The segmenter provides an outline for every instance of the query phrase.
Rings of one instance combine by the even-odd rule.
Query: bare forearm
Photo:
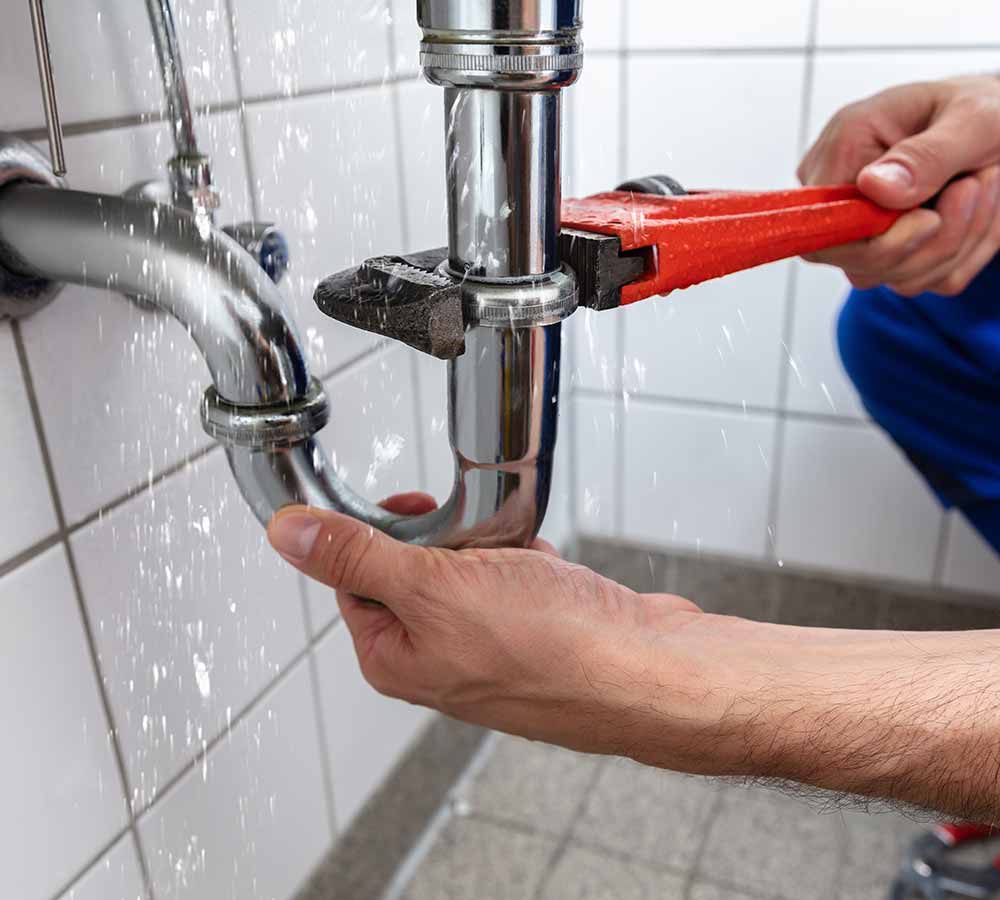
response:
[[[704,718],[691,735],[692,764],[680,764],[695,771],[790,780],[827,789],[911,804],[978,821],[1000,822],[1000,631],[949,633],[864,632],[793,628],[736,622],[722,627],[731,658],[711,660],[705,666]],[[657,763],[656,752],[635,755]]]

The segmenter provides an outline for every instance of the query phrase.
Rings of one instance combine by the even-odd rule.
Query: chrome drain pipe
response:
[[[422,60],[427,78],[445,87],[450,246],[440,277],[460,286],[465,350],[449,363],[449,433],[456,468],[451,496],[438,510],[414,517],[394,515],[360,497],[339,479],[314,436],[330,415],[322,386],[310,376],[297,331],[273,282],[243,248],[201,214],[135,196],[121,197],[64,190],[43,158],[27,144],[0,133],[0,311],[17,315],[50,296],[62,282],[116,290],[162,308],[183,323],[203,354],[215,384],[205,394],[201,415],[207,431],[222,442],[241,492],[262,524],[284,505],[301,503],[343,511],[407,542],[453,547],[525,546],[539,530],[548,500],[556,437],[562,320],[577,307],[575,277],[559,263],[559,89],[574,80],[580,65],[579,0],[522,0],[518,3],[422,0],[417,4],[424,33]]]

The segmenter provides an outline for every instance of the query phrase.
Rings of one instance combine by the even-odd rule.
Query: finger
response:
[[[942,217],[933,210],[917,209],[901,216],[888,231],[877,237],[830,248],[804,256],[806,260],[835,266],[857,275],[868,275],[876,279],[876,283],[881,283],[887,274],[929,241],[939,232],[942,225]]]
[[[416,593],[415,587],[427,580],[427,550],[399,542],[364,523],[336,512],[301,506],[292,506],[279,510],[268,525],[268,537],[273,547],[289,562],[307,575],[331,587],[364,597],[371,597],[390,605],[412,599]]]
[[[936,279],[954,267],[971,231],[982,195],[980,184],[975,178],[964,178],[949,186],[942,194],[936,208],[942,219],[942,226],[935,236],[890,271],[885,273],[885,282],[894,287],[901,285],[929,284],[931,279]]]
[[[1000,126],[1000,112],[995,108],[979,108],[975,96],[949,104],[927,129],[895,144],[882,156],[861,171],[857,182],[860,190],[877,203],[890,208],[909,208],[923,203],[939,192],[952,178],[964,172],[974,171],[997,162],[1000,152],[996,136]]]
[[[955,260],[941,267],[928,278],[929,283],[927,290],[944,295],[953,296],[963,292],[972,280],[992,257],[996,250],[994,232],[998,230],[998,208],[1000,204],[1000,168],[990,167],[977,175],[982,188],[980,201],[967,237]]]
[[[402,515],[422,515],[437,508],[437,501],[428,494],[420,492],[410,492],[392,496],[382,501],[379,505],[390,512]]]

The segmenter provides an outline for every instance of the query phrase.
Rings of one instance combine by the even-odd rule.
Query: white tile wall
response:
[[[661,54],[628,58],[628,85],[626,170],[630,178],[661,172],[672,176],[688,189],[768,189],[793,185],[797,157],[797,145],[806,63],[804,54],[735,56],[731,55],[674,56]]]
[[[621,410],[615,400],[590,396],[581,396],[576,401],[573,421],[574,461],[576,469],[575,505],[576,527],[580,532],[595,535],[611,535],[616,533],[620,516],[621,497],[617,480],[616,464],[621,439]]]
[[[675,545],[707,551],[754,557],[763,554],[766,531],[769,475],[773,460],[774,421],[771,416],[710,411],[633,401],[625,413],[624,536],[640,542]]]
[[[0,445],[0,468],[7,473],[17,473],[17,477],[6,477],[0,480],[0,507],[6,510],[18,510],[17,515],[7,515],[0,522],[0,560],[8,559],[56,530],[56,520],[26,391],[10,326],[0,323],[0,432],[5,436]]]
[[[818,45],[884,46],[959,45],[996,44],[1000,29],[1000,8],[991,0],[964,0],[959,7],[935,3],[910,4],[904,0],[866,0],[862,9],[855,0],[819,0],[818,13],[817,41]]]
[[[400,252],[403,245],[397,160],[390,88],[374,87],[355,91],[250,106],[247,115],[260,213],[265,219],[280,222],[289,234],[292,267],[282,286],[316,368],[322,373],[339,366],[374,346],[372,335],[334,322],[317,310],[311,298],[318,280],[378,253]]]
[[[96,863],[65,893],[60,896],[60,900],[145,900],[146,894],[142,879],[135,842],[130,834],[120,839],[115,845],[101,860]]]
[[[157,897],[289,896],[331,839],[327,804],[344,827],[426,720],[426,714],[379,698],[362,682],[328,591],[319,596],[265,550],[261,529],[247,517],[218,450],[149,489],[149,482],[207,446],[195,414],[208,375],[180,327],[104,292],[69,289],[55,305],[20,325],[62,506],[74,531],[72,541],[102,669],[95,678],[63,550],[59,546],[16,566],[4,563],[57,530],[10,327],[0,324],[0,459],[6,472],[0,502],[18,514],[0,528],[0,640],[18,638],[1,654],[0,713],[14,731],[4,746],[4,795],[19,816],[0,817],[4,896],[136,899],[143,890],[124,797],[148,808],[139,823]],[[780,556],[805,564],[928,580],[942,517],[920,482],[874,429],[820,418],[861,415],[831,345],[840,284],[830,272],[800,270],[786,334],[778,267],[621,313],[579,314],[567,329],[565,384],[581,391],[565,408],[548,533],[558,540],[579,531],[630,537],[758,557],[768,551],[771,526]],[[257,0],[176,0],[179,30],[195,102],[216,112],[197,121],[224,195],[223,222],[259,215],[279,221],[292,241],[293,269],[282,288],[335,403],[329,443],[354,484],[373,497],[421,484],[442,499],[451,485],[442,364],[399,350],[372,355],[374,340],[316,314],[310,297],[316,280],[374,253],[422,249],[445,241],[441,91],[416,80],[418,32],[412,0],[297,0],[267,5]],[[792,184],[801,134],[814,135],[838,105],[897,81],[1000,67],[994,4],[975,0],[956,13],[932,2],[867,4],[865,17],[844,0],[821,0],[815,55],[805,0],[773,0],[753,8],[710,1],[682,11],[651,1],[587,0],[585,42],[594,52],[566,107],[566,192],[578,195],[611,187],[625,176],[664,170],[691,186],[770,187]],[[76,126],[67,141],[72,186],[116,192],[138,179],[160,177],[172,147],[163,123],[159,78],[142,3],[82,0],[49,13],[61,111]],[[0,34],[1,129],[39,128],[42,119],[25,4],[10,2]],[[948,586],[987,591],[998,581],[995,556],[956,518],[947,534],[939,580]],[[317,653],[327,734],[318,731],[304,653]],[[802,379],[787,371],[787,397],[776,396],[783,337]],[[772,445],[786,409],[792,413],[779,459]],[[99,685],[109,694],[116,733],[109,735]],[[122,750],[129,786],[119,784],[115,743]],[[405,441],[394,461],[384,451],[392,434]],[[332,769],[332,797],[325,796],[323,761]],[[206,762],[184,770],[214,738]],[[780,500],[769,522],[770,489]],[[364,484],[378,454],[374,484]]]
[[[961,514],[949,513],[949,529],[941,582],[948,587],[984,593],[996,597],[1000,597],[1000,557],[969,524]]]
[[[334,808],[338,829],[344,830],[395,764],[401,747],[406,747],[431,718],[427,710],[379,695],[366,682],[359,671],[350,634],[345,625],[339,624],[318,644],[316,656],[330,767],[334,784]]]
[[[157,900],[216,898],[291,898],[332,838],[325,803],[314,705],[307,664],[303,660],[246,717],[139,822],[140,833],[148,852],[152,885]]]
[[[422,485],[417,444],[416,389],[412,375],[411,350],[400,345],[372,356],[349,371],[327,381],[326,387],[332,411],[331,421],[320,433],[320,441],[327,451],[337,473],[355,491],[371,502],[378,502],[396,494],[421,489]],[[337,615],[334,593],[323,585],[306,581],[312,627],[319,632]]]
[[[868,426],[792,421],[786,425],[777,525],[776,555],[787,562],[828,569],[852,571],[913,581],[929,582],[932,575],[942,514],[935,498],[902,455],[879,430]]]
[[[288,0],[278,4],[265,0],[241,0],[236,9],[234,20],[243,91],[247,98],[279,94],[289,95],[387,77],[389,61],[388,33],[389,15],[383,0],[358,0],[348,3],[331,3],[324,0]]]
[[[841,363],[836,342],[836,319],[851,286],[840,270],[829,266],[811,265],[796,261],[795,265],[795,308],[789,348],[785,360],[788,367],[786,407],[799,412],[861,418],[865,416],[862,404]]]
[[[98,0],[75,0],[48,12],[47,20],[61,115],[68,122],[93,121],[160,111],[164,102],[149,23],[144,4]],[[236,82],[232,67],[224,0],[181,0],[175,4],[181,50],[187,69],[192,100],[197,105],[217,105],[236,100]],[[0,32],[0,80],[4,87],[4,107],[0,115],[0,128],[15,129],[40,126],[43,116],[27,4],[4,3],[4,27]]]
[[[866,415],[840,364],[835,343],[835,322],[848,284],[837,271],[795,262],[732,277],[617,313],[578,314],[572,324],[576,354],[576,523],[578,530],[615,536],[618,516],[599,497],[624,506],[625,534],[646,542],[712,546],[721,552],[783,558],[801,565],[931,581],[944,517],[920,480],[877,430],[863,426]],[[600,3],[599,19],[626,18],[624,52],[589,58],[585,75],[567,108],[572,194],[580,195],[607,188],[625,176],[666,172],[690,187],[761,189],[791,186],[800,154],[838,107],[894,84],[1000,68],[995,4],[964,3],[960,15],[934,4],[880,0],[863,8],[847,0],[819,0],[815,23],[804,0],[776,0],[753,8],[710,0],[680,14],[668,4],[638,0],[627,5]],[[959,522],[951,530],[939,578],[948,585],[981,590],[994,576],[995,555]],[[709,453],[715,416],[754,423],[770,465],[749,472],[746,453]],[[616,416],[623,422],[627,439],[620,445],[596,442],[592,423]],[[642,402],[644,398],[675,398],[681,405]],[[774,457],[770,448],[775,435],[785,450]],[[620,497],[614,472],[625,473]],[[744,419],[746,406],[760,415]],[[616,87],[623,70],[626,90]]]
[[[57,546],[0,580],[0,710],[4,736],[0,746],[0,788],[6,813],[0,817],[0,854],[3,895],[31,900],[51,897],[127,824],[120,780],[63,546]]]
[[[758,4],[734,3],[729,0],[704,0],[696,4],[686,4],[683,9],[660,0],[628,0],[628,31],[629,47],[638,49],[691,48],[805,47],[807,41],[810,0],[773,0]]]
[[[270,550],[263,531],[240,496],[222,452],[217,450],[185,471],[144,493],[77,533],[72,542],[127,768],[134,806],[138,809],[153,801],[169,780],[229,723],[307,644],[296,573]]]
[[[708,282],[663,298],[652,298],[621,310],[625,327],[624,389],[639,396],[653,395],[772,408],[777,407],[782,337],[790,262],[779,262]]]

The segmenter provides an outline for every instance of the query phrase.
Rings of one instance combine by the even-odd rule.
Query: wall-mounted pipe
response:
[[[206,415],[209,427],[225,439],[230,465],[245,498],[263,524],[282,506],[300,502],[342,511],[409,542],[457,547],[517,545],[529,542],[542,521],[551,478],[558,400],[559,326],[515,330],[482,326],[469,331],[467,353],[449,366],[449,428],[455,455],[455,481],[451,496],[440,509],[419,517],[393,515],[361,498],[338,477],[313,435],[323,423],[323,398],[311,380],[297,332],[273,283],[232,239],[182,210],[132,199],[16,182],[0,187],[0,267],[16,275],[107,288],[143,298],[171,313],[184,325],[204,355],[215,385]]]

